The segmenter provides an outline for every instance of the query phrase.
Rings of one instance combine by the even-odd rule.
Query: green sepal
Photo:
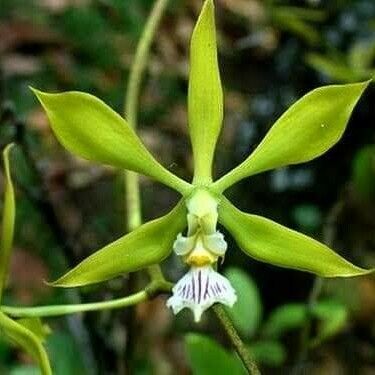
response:
[[[192,144],[194,160],[194,183],[199,184],[205,184],[212,181],[212,166],[215,148],[222,124],[223,116],[223,95],[217,57],[217,50],[214,9],[214,5],[212,0],[206,0],[192,35],[190,50],[190,70],[189,79],[188,104],[189,130]]]
[[[44,108],[50,121],[54,133],[64,147],[74,154],[86,159],[134,171],[151,177],[183,194],[189,189],[190,185],[176,176],[160,165],[148,151],[134,131],[123,118],[95,96],[81,92],[68,92],[56,94],[50,94],[32,89]]]
[[[347,261],[325,245],[305,235],[285,227],[261,216],[252,215],[244,213],[236,208],[224,197],[219,206],[219,221],[232,235],[241,249],[248,255],[258,260],[282,267],[290,268],[310,272],[322,277],[347,277],[363,275],[372,272],[372,270],[366,270],[356,266]]]
[[[258,173],[288,165],[302,163],[313,159],[321,155],[338,142],[342,135],[355,105],[370,81],[344,85],[333,85],[318,88],[308,93],[289,108],[276,122],[271,128],[263,140],[247,159],[234,169],[217,181],[214,185],[215,192],[222,192],[226,189],[240,180]]]
[[[9,154],[14,144],[10,144],[3,150],[3,157],[5,176],[5,190],[2,217],[2,227],[0,243],[0,303],[1,301],[2,293],[7,279],[9,263],[12,248],[14,231],[15,213],[16,208],[15,205],[15,200],[14,189],[11,177],[9,163]]]
[[[32,357],[39,365],[42,375],[52,375],[52,372],[47,354],[44,348],[40,339],[31,331],[22,325],[11,319],[4,314],[0,312],[0,333],[6,337],[11,342],[20,347],[30,354]]]
[[[132,272],[160,262],[169,255],[172,250],[173,245],[178,233],[182,231],[186,226],[186,207],[182,200],[171,212],[162,217],[144,224],[135,230],[91,255],[66,274],[51,284],[52,286],[61,287],[75,287],[87,285],[104,281],[121,275],[128,272]]]

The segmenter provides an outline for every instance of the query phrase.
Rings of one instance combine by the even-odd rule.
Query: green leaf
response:
[[[312,233],[317,230],[320,226],[322,221],[322,215],[319,209],[316,205],[310,204],[302,204],[297,206],[292,209],[292,216],[297,225],[300,230]]]
[[[187,354],[192,372],[193,375],[223,375],[227,374],[236,375],[244,375],[245,371],[238,359],[231,353],[225,350],[213,340],[205,336],[191,333],[185,336],[185,343]]]
[[[369,71],[372,67],[374,62],[375,56],[375,42],[372,38],[371,40],[367,41],[362,40],[355,42],[349,50],[348,55],[348,63],[353,69],[365,71]]]
[[[30,354],[35,361],[39,364],[42,375],[52,375],[52,373],[47,354],[41,342],[35,334],[20,324],[7,317],[6,315],[0,312],[0,332],[5,335],[8,339],[16,345],[22,348]]]
[[[315,347],[324,341],[342,331],[347,323],[348,319],[348,311],[345,305],[341,303],[334,301],[326,300],[328,301],[322,301],[313,306],[312,311],[312,315],[317,318],[321,321],[318,327],[318,332],[316,337],[311,341],[310,346]]]
[[[7,279],[9,262],[12,248],[14,231],[15,213],[15,200],[13,184],[10,173],[9,160],[9,155],[10,151],[13,146],[11,143],[3,150],[3,158],[5,174],[5,191],[2,218],[2,230],[0,242],[0,303],[1,301],[2,293]]]
[[[264,337],[275,339],[279,338],[285,333],[293,329],[299,328],[303,326],[307,320],[307,310],[306,305],[299,303],[290,303],[279,307],[272,311],[264,326],[262,333]]]
[[[274,6],[271,8],[269,8],[270,12],[270,16],[272,17],[276,14],[278,18],[287,17],[293,17],[297,19],[304,20],[311,22],[323,22],[327,17],[327,12],[319,9],[313,9],[305,7],[280,5],[278,6]]]
[[[356,153],[352,162],[352,174],[351,178],[357,193],[365,200],[375,200],[375,145],[368,145],[363,147]]]
[[[320,39],[320,35],[316,27],[313,26],[303,20],[302,17],[298,17],[298,14],[293,14],[293,7],[279,7],[271,12],[273,16],[271,21],[278,26],[278,28],[285,30],[294,34],[305,40],[308,44],[309,43],[313,45],[318,43]]]
[[[323,154],[341,138],[353,109],[369,82],[363,82],[354,84],[325,86],[312,91],[293,104],[274,124],[260,144],[246,160],[215,183],[214,187],[217,192],[221,192],[238,181],[249,176],[262,172],[292,164],[302,163],[313,159]]]
[[[18,321],[16,322],[29,330],[42,342],[44,342],[49,334],[51,333],[51,329],[48,325],[43,323],[40,318],[24,318],[17,320]]]
[[[239,210],[223,197],[219,205],[219,222],[226,227],[233,236],[240,248],[248,255],[258,260],[279,266],[289,268],[310,272],[322,277],[347,277],[363,275],[372,272],[356,266],[347,261],[325,245],[307,236],[276,223],[263,217],[244,213]]]
[[[128,272],[132,272],[160,262],[169,255],[172,250],[173,244],[178,233],[186,227],[186,210],[184,202],[182,200],[171,212],[162,217],[147,223],[91,255],[66,274],[51,284],[54,286],[61,287],[76,287],[101,282],[121,275]]]
[[[362,71],[354,68],[348,65],[343,55],[338,58],[334,57],[327,57],[323,55],[315,53],[308,53],[305,58],[308,65],[309,65],[316,70],[328,76],[332,80],[342,82],[351,82],[366,78],[371,77],[370,72]]]
[[[76,355],[80,352],[80,348],[72,336],[67,333],[61,332],[54,332],[48,339],[46,344],[54,370],[54,375],[89,375],[94,371],[86,366],[82,355]]]
[[[53,131],[61,143],[71,152],[86,159],[138,172],[151,177],[176,190],[183,194],[189,189],[190,185],[173,174],[160,165],[148,151],[134,131],[123,118],[95,96],[80,92],[68,92],[57,94],[50,94],[32,89],[44,108],[50,121]]]
[[[193,151],[195,172],[194,173],[194,182],[198,183],[207,183],[212,181],[212,165],[216,143],[221,129],[223,117],[223,96],[217,57],[217,48],[215,27],[214,6],[212,0],[206,0],[194,30],[192,37],[190,51],[190,67],[188,101],[189,128]]]
[[[27,365],[20,365],[22,366],[17,366],[12,368],[9,374],[10,375],[40,375],[40,372],[38,368],[39,367]]]
[[[285,349],[282,344],[276,341],[268,340],[263,340],[255,343],[249,346],[250,352],[254,359],[257,363],[261,363],[270,367],[276,367],[280,366],[285,362],[286,358],[286,353]]]
[[[226,308],[228,314],[231,318],[236,328],[245,336],[250,337],[255,334],[261,321],[262,313],[262,305],[258,289],[256,284],[243,270],[236,268],[230,268],[226,270],[225,275],[229,280],[236,291],[238,297],[237,301],[232,308]]]

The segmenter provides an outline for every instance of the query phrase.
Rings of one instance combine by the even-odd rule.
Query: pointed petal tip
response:
[[[364,81],[352,84],[355,85],[356,85],[360,87],[361,96],[364,91],[365,91],[372,81],[372,77],[371,79]]]
[[[371,78],[367,80],[362,82],[365,86],[368,86],[371,82],[372,84],[373,79],[374,78]]]
[[[38,89],[30,85],[28,87],[38,99],[42,96],[46,94],[47,93],[45,93]]]
[[[44,283],[49,286],[55,288],[73,288],[85,286],[86,284],[82,282],[77,282],[75,283],[70,280],[69,281],[70,270],[69,272],[65,274],[59,278],[53,281],[44,280]]]
[[[203,5],[197,21],[194,29],[193,32],[192,38],[194,38],[194,35],[201,26],[202,23],[206,22],[210,22],[210,17],[215,23],[214,18],[214,4],[213,0],[206,0]]]
[[[348,273],[342,274],[344,273],[339,273],[337,274],[332,276],[328,276],[329,278],[342,278],[357,277],[369,275],[375,273],[375,268],[370,269],[366,269],[359,267],[358,267],[353,264],[351,264],[355,269],[352,273]],[[323,276],[323,277],[327,277],[327,276]]]
[[[208,8],[214,8],[214,1],[212,0],[205,0],[202,6],[201,13],[204,13],[207,9]]]
[[[50,287],[59,288],[67,288],[60,280],[62,279],[56,279],[58,280],[52,281],[44,280],[43,283]]]

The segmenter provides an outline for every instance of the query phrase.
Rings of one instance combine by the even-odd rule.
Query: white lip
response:
[[[225,277],[214,271],[212,267],[210,265],[202,267],[192,267],[177,283],[173,289],[173,295],[167,300],[167,307],[171,307],[175,315],[185,308],[192,310],[196,322],[200,321],[202,313],[215,303],[220,303],[232,307],[237,299],[236,293],[229,281]]]

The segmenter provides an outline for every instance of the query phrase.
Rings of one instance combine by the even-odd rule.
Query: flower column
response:
[[[224,257],[227,248],[227,244],[222,233],[216,230],[218,215],[217,208],[218,202],[209,192],[203,189],[197,189],[186,202],[188,213],[187,212],[188,231],[186,237],[179,233],[173,247],[175,253],[182,258],[185,263],[190,266],[189,272],[180,279],[173,289],[173,296],[167,300],[167,306],[172,308],[174,313],[176,314],[186,307],[193,311],[195,322],[199,321],[203,312],[217,302],[227,305],[232,307],[237,299],[235,291],[228,280],[214,270],[214,267],[220,257]]]

